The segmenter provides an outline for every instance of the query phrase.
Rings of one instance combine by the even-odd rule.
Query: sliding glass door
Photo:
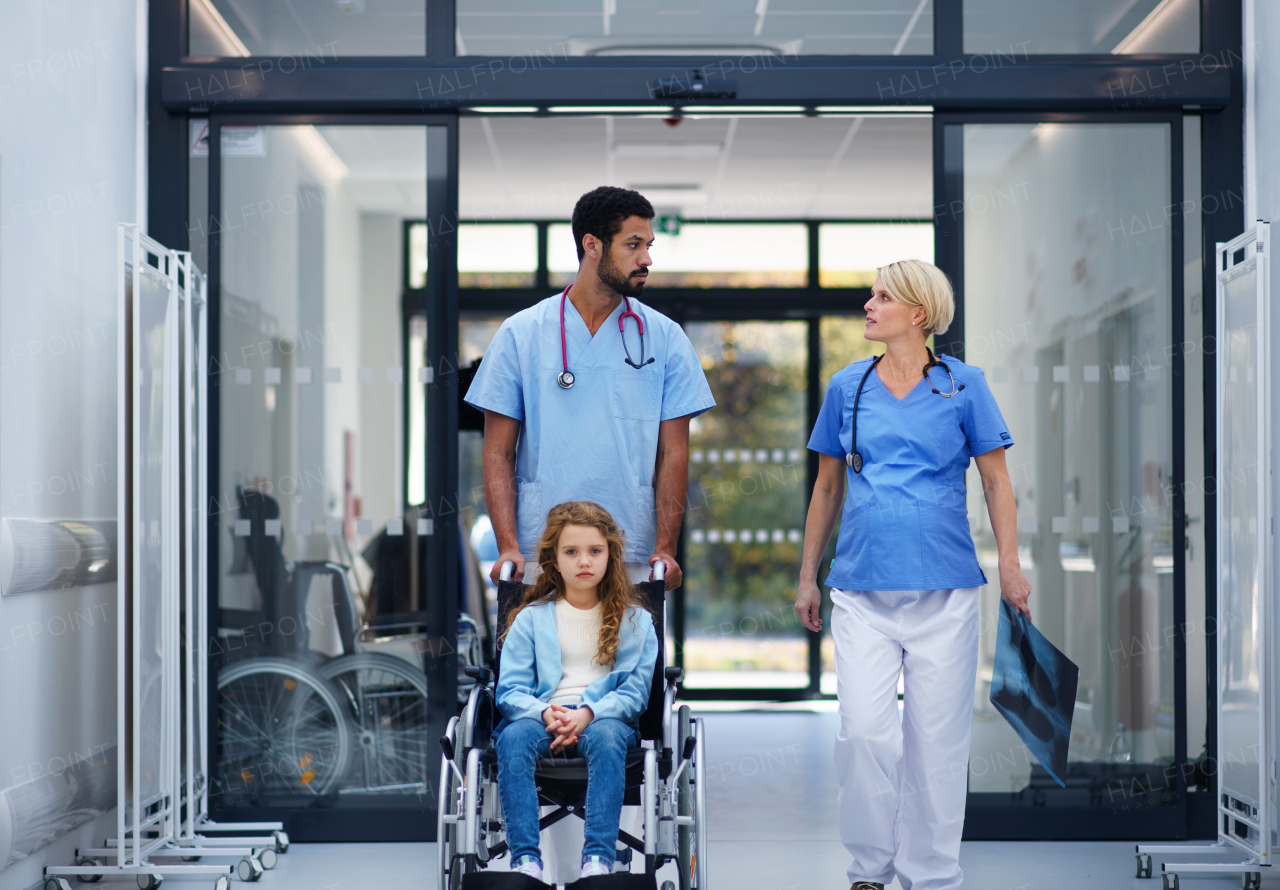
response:
[[[1018,555],[1032,587],[1030,606],[1035,623],[1080,669],[1065,789],[1044,771],[989,701],[1000,593],[996,545],[976,468],[969,470],[969,513],[975,545],[990,583],[980,591],[982,622],[979,679],[975,690],[970,768],[970,837],[1006,835],[1019,819],[1035,836],[1175,835],[1185,824],[1185,694],[1179,673],[1185,665],[1185,568],[1183,488],[1185,457],[1174,412],[1182,397],[1182,298],[1181,121],[1166,118],[1103,123],[1079,119],[942,121],[947,170],[962,170],[948,185],[961,191],[941,240],[962,290],[962,324],[945,348],[983,369],[1016,443],[1006,454],[1018,510]]]
[[[438,737],[456,707],[454,643],[457,600],[445,595],[450,548],[437,542],[453,536],[452,569],[456,572],[456,526],[435,505],[447,482],[433,467],[426,442],[456,381],[435,371],[446,343],[430,329],[447,330],[449,248],[438,225],[424,254],[423,304],[405,311],[401,275],[404,220],[449,218],[450,133],[447,125],[214,121],[209,229],[213,272],[210,388],[216,421],[211,427],[211,661],[213,680],[210,800],[215,819],[282,819],[297,840],[427,839],[433,828]]]

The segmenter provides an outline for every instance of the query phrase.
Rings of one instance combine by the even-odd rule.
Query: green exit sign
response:
[[[655,223],[655,231],[670,235],[679,235],[682,223],[680,216],[670,215],[657,216]]]

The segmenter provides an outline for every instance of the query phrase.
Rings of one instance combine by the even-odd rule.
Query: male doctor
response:
[[[603,506],[626,533],[624,559],[633,581],[646,580],[655,561],[666,563],[666,589],[678,587],[683,576],[674,556],[686,499],[689,421],[715,404],[696,352],[679,325],[636,299],[643,291],[651,261],[653,207],[636,191],[605,186],[581,196],[571,218],[580,267],[570,287],[507,319],[495,336],[464,399],[485,414],[483,473],[487,506],[500,553],[491,574],[496,584],[502,562],[512,561],[527,584],[539,572],[533,557],[550,508],[568,500],[590,500]]]

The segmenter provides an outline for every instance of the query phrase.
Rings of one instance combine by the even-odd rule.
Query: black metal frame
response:
[[[178,249],[187,247],[187,116],[214,113],[210,145],[210,214],[215,213],[220,182],[218,125],[234,111],[252,123],[443,123],[447,129],[447,179],[434,185],[457,220],[457,114],[471,105],[649,105],[652,85],[699,70],[737,80],[737,98],[719,104],[800,104],[813,113],[819,105],[931,105],[935,110],[934,196],[953,194],[963,185],[944,123],[973,120],[972,112],[1025,110],[1041,121],[1067,112],[1092,111],[1091,120],[1122,121],[1132,112],[1164,111],[1171,122],[1185,110],[1202,115],[1202,189],[1216,207],[1203,215],[1203,247],[1237,236],[1243,227],[1243,103],[1242,10],[1233,0],[1201,0],[1201,52],[1182,55],[1116,56],[1030,56],[980,55],[963,53],[962,0],[935,0],[933,56],[790,57],[770,59],[749,71],[735,59],[659,57],[608,58],[518,57],[507,59],[454,56],[455,11],[452,3],[427,0],[427,55],[416,58],[347,58],[306,63],[285,75],[265,57],[207,60],[188,59],[186,0],[152,0],[149,23],[150,71],[148,90],[149,235]],[[785,292],[787,304],[804,299],[806,308],[775,316],[780,294],[760,296],[747,291],[653,291],[650,301],[675,318],[814,317],[844,311],[856,293],[811,287]],[[1026,811],[978,816],[971,807],[966,837],[1138,837],[1133,817],[1112,819],[1093,809],[1085,826],[1067,810],[1044,809],[1032,820]],[[365,810],[359,819],[333,821],[337,811],[282,811],[296,837],[348,839],[426,836],[397,814]],[[425,307],[431,356],[456,355],[457,281],[451,240],[434,238],[429,273],[442,298]],[[1143,830],[1151,837],[1213,837],[1216,829],[1211,795],[1189,794],[1178,825],[1154,819]],[[457,436],[429,436],[428,492],[456,489]],[[456,532],[454,514],[439,513],[427,568],[433,584],[457,577],[457,549],[440,545]],[[456,425],[456,377],[439,372],[428,398],[428,429],[449,430]],[[937,222],[937,260],[959,283],[963,244],[958,227]],[[469,290],[462,294],[465,311],[507,311],[523,294]],[[1214,635],[1207,635],[1210,757],[1216,737]],[[1203,282],[1205,331],[1213,331],[1214,264],[1205,262]],[[218,467],[217,378],[210,402],[210,467]],[[1183,488],[1175,487],[1176,554],[1185,554]],[[1216,566],[1209,550],[1206,568],[1206,615],[1215,614]],[[210,297],[217,320],[218,258],[216,235],[210,239]],[[1204,359],[1203,399],[1208,413],[1215,405],[1214,362]],[[1182,355],[1174,356],[1174,425],[1181,423]],[[1205,493],[1205,540],[1215,539],[1214,496]],[[1205,424],[1205,467],[1214,467],[1216,449],[1211,424]],[[437,605],[445,641],[452,640],[450,605]],[[1175,428],[1175,476],[1184,476],[1181,429]],[[1185,568],[1180,556],[1174,566],[1177,600],[1185,595]],[[810,402],[817,391],[816,350],[810,349]],[[450,687],[454,676],[448,654],[437,657]],[[1184,747],[1185,708],[1179,710],[1178,744]],[[211,354],[217,354],[218,325],[210,328]],[[216,572],[216,536],[211,535],[211,572]],[[1181,297],[1182,271],[1174,274],[1175,300]],[[963,332],[963,303],[959,300],[955,330]],[[1175,158],[1175,195],[1181,190],[1180,166]],[[544,289],[547,269],[540,267],[536,287]],[[1174,311],[1175,334],[1182,326],[1182,313]],[[816,321],[811,321],[810,345],[816,340]]]

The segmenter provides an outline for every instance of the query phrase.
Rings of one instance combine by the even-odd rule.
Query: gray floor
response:
[[[818,888],[845,890],[847,858],[838,840],[835,816],[835,787],[830,763],[836,720],[835,713],[788,712],[784,713],[707,713],[710,886],[719,890],[812,890]],[[1134,879],[1132,843],[965,842],[961,860],[966,886],[986,890],[1105,890],[1159,890],[1159,863],[1154,881]],[[433,844],[295,844],[261,883],[264,890],[401,890],[435,890]],[[1240,886],[1239,876],[1185,879],[1186,890],[1214,890]],[[1264,879],[1264,886],[1280,887],[1279,877]]]

